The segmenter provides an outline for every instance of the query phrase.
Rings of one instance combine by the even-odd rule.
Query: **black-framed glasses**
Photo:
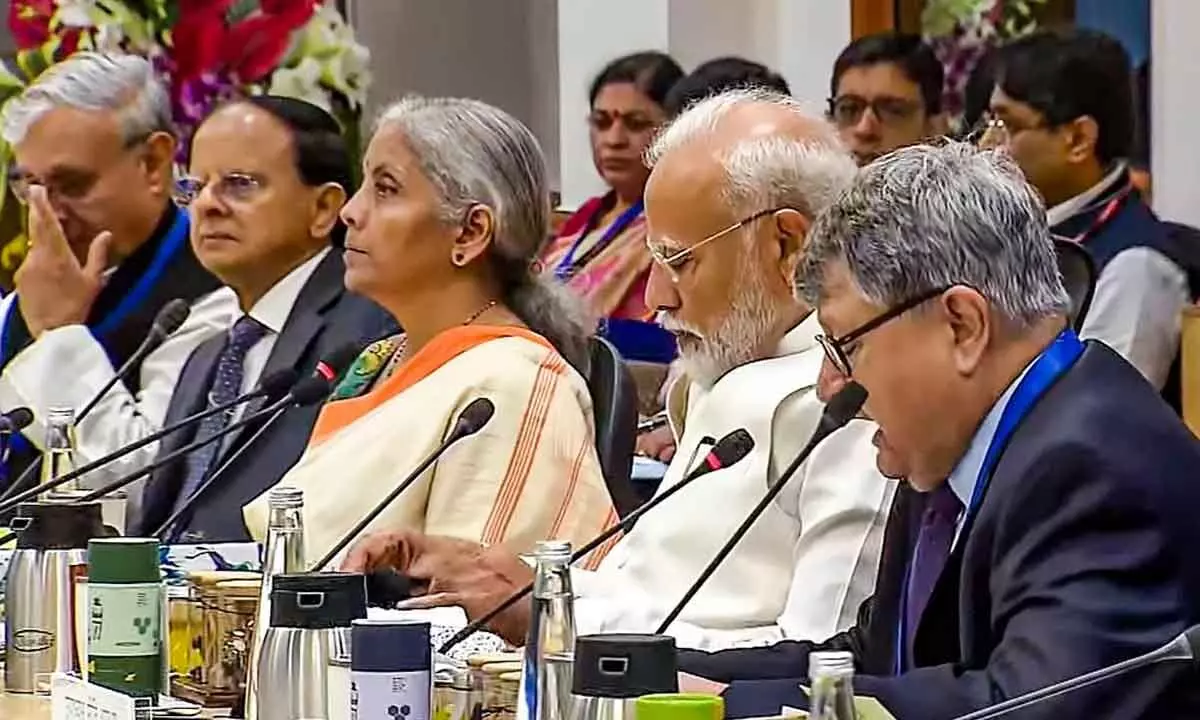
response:
[[[926,302],[939,296],[954,286],[950,285],[931,290],[917,295],[896,305],[840,337],[831,338],[822,334],[817,335],[815,339],[821,346],[826,356],[838,372],[847,378],[851,377],[850,356],[854,350],[847,350],[847,346],[859,340],[872,331]]]
[[[882,125],[893,126],[906,122],[921,110],[922,106],[919,102],[895,97],[866,98],[855,95],[844,95],[828,99],[828,116],[838,127],[845,128],[857,125],[866,111],[870,110]]]

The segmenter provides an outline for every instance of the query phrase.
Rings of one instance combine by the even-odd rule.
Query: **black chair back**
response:
[[[1097,279],[1097,273],[1095,263],[1088,251],[1080,245],[1067,239],[1055,237],[1054,241],[1058,265],[1065,287],[1071,302],[1069,320],[1077,333],[1081,330],[1093,297]]]
[[[636,388],[632,375],[614,346],[603,337],[595,336],[591,338],[591,361],[588,383],[593,403],[597,453],[611,499],[620,517],[624,518],[641,504],[642,500],[635,490],[631,478],[638,417]]]

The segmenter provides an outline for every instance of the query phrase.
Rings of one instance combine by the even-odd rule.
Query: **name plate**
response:
[[[146,701],[139,702],[132,697],[116,691],[86,682],[73,676],[62,674],[55,674],[51,681],[51,720],[139,720],[139,709],[143,717],[149,717],[150,702]]]

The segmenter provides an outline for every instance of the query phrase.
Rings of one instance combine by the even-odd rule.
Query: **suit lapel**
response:
[[[340,253],[334,248],[318,265],[302,289],[274,346],[259,381],[280,370],[293,369],[302,374],[310,373],[311,367],[296,367],[323,329],[326,321],[325,314],[340,298],[344,291],[343,281],[344,265]],[[248,417],[262,409],[268,403],[264,398],[258,398],[248,404],[242,417]],[[226,448],[235,447],[250,427],[246,427],[236,433],[234,439]]]

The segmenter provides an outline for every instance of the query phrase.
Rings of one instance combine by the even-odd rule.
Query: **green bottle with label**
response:
[[[111,537],[90,540],[88,547],[88,651],[89,681],[135,697],[157,698],[163,690],[163,661],[162,648],[164,629],[162,585],[159,558],[159,541],[154,538]]]

